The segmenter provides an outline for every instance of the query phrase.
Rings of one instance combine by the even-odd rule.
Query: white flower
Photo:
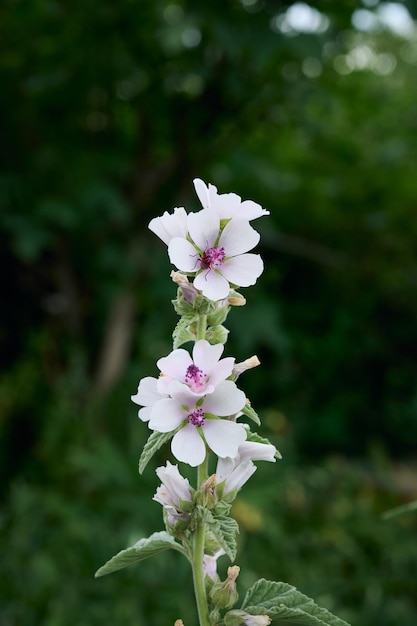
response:
[[[253,461],[260,460],[275,462],[276,448],[271,444],[266,444],[248,441],[245,441],[239,446],[237,454],[234,458],[228,457],[218,459],[216,470],[216,474],[217,484],[220,485],[224,482],[222,489],[223,494],[225,495],[236,490],[239,491],[256,470],[256,467]]]
[[[168,520],[168,524],[174,525],[178,520],[187,521],[189,517],[182,509],[182,502],[192,502],[192,497],[191,488],[188,479],[184,478],[180,473],[177,465],[172,465],[168,460],[166,466],[161,466],[156,469],[156,473],[162,484],[158,487],[153,499],[161,504],[167,512]]]
[[[149,421],[151,409],[154,403],[164,398],[167,394],[160,393],[157,386],[158,380],[153,377],[144,377],[139,383],[137,394],[131,396],[131,400],[135,403],[143,407],[138,413],[140,419],[145,422]]]
[[[175,350],[168,356],[158,360],[157,365],[163,375],[159,378],[158,389],[161,394],[168,395],[168,387],[171,380],[176,380],[187,385],[193,392],[199,395],[205,395],[213,392],[217,384],[225,380],[231,375],[235,360],[231,357],[220,359],[224,349],[222,344],[211,345],[207,340],[199,340],[194,344],[192,356],[184,349],[180,348]]]
[[[206,444],[219,457],[236,456],[239,446],[246,440],[246,431],[244,426],[233,421],[217,418],[234,415],[242,409],[245,403],[245,394],[236,387],[235,383],[227,380],[219,383],[213,392],[204,397],[194,393],[185,385],[177,381],[172,381],[169,385],[170,397],[161,399],[152,406],[149,423],[150,428],[159,432],[170,432],[181,427],[172,439],[171,448],[173,454],[177,459],[194,467],[199,465],[204,461],[206,454]]]
[[[173,237],[185,237],[187,233],[187,228],[186,224],[187,218],[187,213],[183,207],[174,208],[174,213],[170,215],[167,211],[160,217],[153,218],[147,227],[153,232],[167,245]]]
[[[245,219],[249,221],[260,217],[264,215],[269,215],[269,211],[265,210],[258,204],[250,200],[246,200],[242,202],[240,196],[234,193],[218,194],[217,188],[213,184],[206,185],[202,180],[197,178],[193,181],[196,192],[204,209],[209,208],[213,210],[219,215],[220,219],[241,218]]]
[[[230,289],[230,284],[242,287],[253,285],[263,270],[263,261],[259,255],[246,253],[258,243],[260,236],[249,224],[247,220],[239,219],[229,221],[221,231],[220,224],[220,217],[208,208],[199,212],[189,214],[187,220],[188,231],[193,243],[184,236],[173,237],[170,241],[168,247],[169,260],[180,270],[188,273],[196,273],[193,286],[202,291],[204,296],[214,301],[220,300],[228,296]]]

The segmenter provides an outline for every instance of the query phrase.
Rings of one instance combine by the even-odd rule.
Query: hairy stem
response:
[[[199,520],[194,536],[193,547],[192,565],[193,573],[194,589],[199,619],[200,626],[210,626],[206,592],[204,579],[203,566],[205,539],[205,526],[203,520]],[[205,460],[198,468],[198,485],[200,488],[205,479],[206,481],[208,470],[208,453]]]

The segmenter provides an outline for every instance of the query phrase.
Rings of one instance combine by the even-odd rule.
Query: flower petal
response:
[[[158,236],[167,246],[173,237],[186,237],[187,229],[187,213],[183,207],[174,208],[174,213],[170,215],[167,211],[160,217],[153,218],[147,227]]]
[[[193,272],[199,270],[199,254],[192,244],[184,238],[179,237],[175,237],[169,242],[168,253],[171,263],[176,266],[179,270],[187,272]]]
[[[202,291],[203,295],[213,301],[221,300],[228,296],[230,289],[229,283],[223,276],[213,269],[209,269],[197,274],[194,280],[194,286]]]
[[[210,419],[206,419],[202,427],[206,441],[209,446],[218,457],[233,457],[237,454],[238,448],[246,438],[246,431],[242,424],[226,420],[218,419],[219,420]]]
[[[213,392],[205,398],[202,407],[205,413],[211,413],[220,416],[227,416],[236,414],[244,407],[246,400],[245,394],[240,390],[239,390],[234,382],[226,380],[218,384]]]
[[[257,279],[261,274],[264,267],[262,259],[259,255],[249,253],[240,255],[227,260],[221,265],[221,271],[224,277],[231,283],[242,287],[246,287],[255,284]]]
[[[177,402],[171,398],[164,398],[153,405],[150,416],[149,427],[150,428],[159,432],[170,432],[176,429],[187,416],[185,412]]]
[[[224,348],[223,344],[218,344],[212,345],[206,340],[200,340],[195,343],[193,350],[193,359],[196,366],[206,373],[209,373],[217,364],[223,352]]]
[[[241,219],[234,219],[227,223],[222,232],[218,245],[224,247],[226,257],[238,255],[247,252],[258,244],[260,237],[259,233],[250,226],[248,221]]]
[[[188,424],[174,435],[171,444],[171,449],[173,454],[179,461],[187,463],[193,467],[200,465],[204,461],[206,454],[206,448],[203,440],[197,430],[192,424]]]
[[[187,369],[192,363],[191,355],[184,349],[180,348],[172,351],[169,355],[158,360],[157,365],[161,372],[166,375],[181,382],[184,382]]]
[[[131,396],[131,400],[135,403],[142,406],[150,406],[162,398],[161,394],[157,391],[157,379],[153,377],[146,377],[140,380],[137,393]]]
[[[204,209],[196,213],[189,213],[187,223],[189,232],[195,244],[203,251],[210,247],[214,246],[219,234],[220,228],[220,219],[216,213],[208,209]]]

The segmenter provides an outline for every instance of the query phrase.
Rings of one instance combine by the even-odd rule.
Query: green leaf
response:
[[[266,438],[259,435],[258,433],[252,432],[248,430],[247,433],[247,437],[246,441],[256,442],[259,443],[272,445],[270,441]],[[278,450],[277,450],[274,456],[278,459],[282,459],[282,456]]]
[[[213,515],[209,510],[197,506],[200,519],[204,521],[208,526],[210,530],[219,544],[225,551],[225,552],[232,562],[236,558],[237,547],[236,536],[239,532],[239,528],[235,519],[222,515]]]
[[[268,615],[273,621],[282,619],[294,623],[310,626],[350,626],[345,621],[335,616],[326,609],[318,606],[313,600],[300,592],[294,587],[286,583],[265,580],[261,579],[254,584],[247,592],[241,608],[251,615]]]
[[[139,460],[139,473],[142,474],[145,468],[149,461],[152,457],[161,447],[165,443],[170,440],[177,431],[175,430],[167,433],[161,433],[157,431],[152,432],[148,440],[144,446],[142,453]]]
[[[174,538],[165,531],[161,531],[152,534],[149,538],[141,539],[132,546],[119,552],[96,571],[95,578],[100,577],[111,573],[137,563],[158,553],[171,548],[183,551],[182,546],[175,541]]]
[[[194,332],[191,326],[196,320],[198,316],[194,315],[184,315],[178,322],[174,330],[172,335],[173,339],[173,348],[176,349],[183,344],[189,341],[194,341],[196,337]]]
[[[261,424],[259,416],[249,403],[246,403],[243,409],[242,410],[243,414],[250,418],[253,421],[259,426]]]

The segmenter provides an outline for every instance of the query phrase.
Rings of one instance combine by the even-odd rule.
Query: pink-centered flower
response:
[[[242,287],[253,285],[263,270],[263,261],[258,254],[247,253],[259,242],[260,236],[245,219],[232,219],[221,229],[220,218],[217,213],[209,209],[204,209],[200,212],[188,214],[187,225],[189,238],[182,236],[174,237],[169,241],[168,250],[170,261],[180,270],[187,273],[196,273],[194,280],[194,286],[202,292],[204,296],[214,301],[220,300],[228,296],[231,285]]]
[[[169,383],[169,398],[164,398],[153,404],[150,414],[149,427],[153,430],[164,433],[173,431],[180,427],[179,431],[174,435],[171,444],[172,453],[177,459],[194,467],[199,465],[204,461],[206,454],[206,444],[218,457],[236,457],[239,447],[246,440],[246,431],[243,425],[227,419],[219,419],[237,414],[245,405],[245,395],[232,381],[226,380],[219,383],[215,388],[213,392],[203,397],[191,391],[189,387],[184,384],[174,380]]]
[[[168,395],[169,382],[176,380],[187,385],[191,391],[199,395],[205,395],[213,392],[217,384],[225,380],[231,375],[234,365],[235,359],[231,357],[220,359],[224,349],[222,344],[211,345],[207,340],[199,340],[194,344],[192,356],[184,349],[180,348],[175,350],[168,356],[158,360],[157,365],[163,375],[158,380],[158,391],[164,395]]]
[[[193,182],[197,194],[204,209],[208,208],[215,211],[221,219],[242,218],[249,221],[265,215],[269,215],[269,211],[265,210],[258,204],[250,200],[242,201],[240,196],[234,193],[218,194],[217,188],[211,184],[207,185],[200,179],[196,178]]]

